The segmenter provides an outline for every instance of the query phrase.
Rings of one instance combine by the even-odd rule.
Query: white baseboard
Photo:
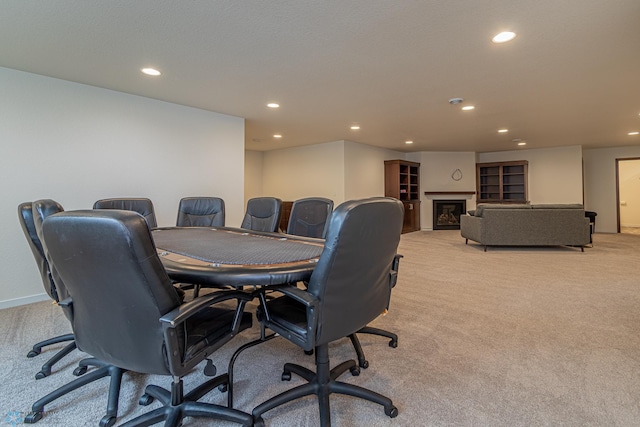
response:
[[[0,309],[2,309],[20,306],[43,301],[50,300],[50,297],[45,293],[40,294],[2,301],[0,301]]]

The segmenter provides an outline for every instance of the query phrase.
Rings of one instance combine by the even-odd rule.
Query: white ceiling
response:
[[[35,73],[246,118],[246,148],[266,150],[338,140],[349,140],[401,151],[497,151],[518,149],[511,139],[525,139],[528,148],[581,145],[587,148],[640,145],[640,136],[628,136],[627,132],[640,130],[640,0],[199,0],[187,1],[163,0],[0,0],[0,66]],[[490,42],[492,35],[507,29],[518,33],[516,40],[499,46]],[[452,97],[462,97],[477,108],[467,113],[447,102]],[[149,78],[138,70],[150,65],[164,72],[161,77]],[[276,111],[264,106],[273,100],[282,104]],[[354,122],[362,127],[358,132],[348,129]],[[508,134],[497,134],[498,128],[509,128]],[[272,134],[282,133],[282,140],[274,140]]]

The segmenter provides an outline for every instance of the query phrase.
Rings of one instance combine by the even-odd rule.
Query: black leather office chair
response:
[[[149,228],[157,228],[157,223],[153,203],[149,198],[113,198],[109,199],[102,199],[95,202],[92,209],[112,209],[127,210],[137,212],[145,218],[148,224]]]
[[[181,227],[221,227],[225,226],[225,204],[223,199],[216,197],[188,197],[180,199],[178,210],[178,214],[176,222],[176,226]],[[201,286],[199,284],[181,283],[178,285],[180,289],[193,289],[193,298],[198,298]]]
[[[273,299],[262,298],[258,316],[263,326],[272,330],[305,350],[315,349],[316,372],[294,364],[285,363],[282,379],[288,381],[294,372],[309,382],[279,394],[253,409],[254,422],[256,426],[264,425],[262,414],[294,399],[313,394],[318,396],[321,425],[330,426],[330,414],[329,395],[333,392],[361,398],[383,405],[386,414],[393,418],[399,413],[390,399],[375,392],[358,386],[337,381],[338,376],[349,370],[355,375],[359,374],[359,369],[354,360],[346,361],[330,370],[328,350],[328,343],[355,333],[381,314],[388,307],[392,284],[395,280],[394,264],[403,221],[403,205],[398,200],[390,198],[373,198],[342,203],[332,214],[324,249],[305,291],[289,284],[281,287],[276,291],[284,295]]]
[[[27,202],[19,205],[18,210],[21,226],[29,244],[40,273],[45,290],[51,299],[57,303],[60,299],[58,290],[53,280],[52,274],[45,256],[42,245],[37,233],[34,221],[34,215],[32,207],[33,202]],[[34,345],[27,355],[27,357],[31,358],[41,354],[42,348],[48,346],[64,342],[70,342],[42,365],[41,369],[35,376],[36,379],[41,379],[51,374],[52,366],[76,348],[73,333],[68,333],[39,342]],[[62,206],[53,200],[42,200],[38,202],[38,212],[42,215],[47,215],[63,211]],[[61,289],[59,293],[66,297],[66,289]]]
[[[325,238],[329,218],[333,209],[333,201],[325,198],[305,198],[294,201],[292,206],[286,233],[289,234],[317,238]]]
[[[262,197],[258,198],[248,199],[246,212],[240,227],[241,228],[257,231],[272,232],[277,232],[280,220],[282,203],[281,199],[270,197]]]
[[[325,198],[307,198],[296,200],[293,204],[287,229],[287,234],[318,238],[325,238],[331,213],[333,209],[333,201]],[[358,331],[358,333],[364,333],[386,337],[390,339],[389,346],[393,348],[397,347],[398,339],[397,335],[391,332],[382,329],[366,326]],[[349,336],[356,352],[359,366],[366,369],[369,365],[364,353],[361,345],[356,333]],[[393,269],[397,275],[401,255],[396,255]],[[314,351],[307,351],[306,354],[312,354]]]
[[[251,415],[222,406],[203,403],[196,401],[212,389],[229,383],[227,374],[212,378],[183,397],[182,377],[239,332],[251,326],[251,315],[244,312],[244,306],[251,296],[237,291],[222,291],[182,304],[158,257],[149,229],[142,217],[131,212],[86,210],[57,214],[46,219],[43,225],[44,243],[50,258],[72,296],[60,303],[71,318],[77,345],[81,350],[119,369],[143,373],[173,376],[171,392],[153,385],[147,387],[139,403],[147,405],[157,398],[164,406],[123,424],[127,426],[153,424],[166,419],[166,426],[178,426],[186,416],[213,417],[249,426],[253,421]],[[26,421],[37,421],[42,415],[44,405],[34,406]],[[86,383],[82,380],[96,372],[89,372],[65,387],[74,389]],[[204,374],[215,375],[215,367],[209,362]],[[236,301],[233,307],[221,307],[218,303]]]
[[[180,199],[176,226],[185,227],[191,226],[206,227],[221,227],[225,226],[225,205],[223,199],[216,197],[189,197]]]

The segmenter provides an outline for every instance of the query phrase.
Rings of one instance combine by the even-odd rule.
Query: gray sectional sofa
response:
[[[585,211],[582,205],[574,204],[531,205],[527,204],[479,204],[475,210],[461,216],[460,224],[461,236],[466,239],[466,243],[471,240],[484,245],[484,251],[489,246],[573,246],[580,247],[584,252],[584,247],[590,243],[590,231],[589,220],[585,215]]]

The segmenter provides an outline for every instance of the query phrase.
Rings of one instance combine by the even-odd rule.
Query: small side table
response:
[[[597,214],[596,212],[592,211],[585,211],[585,217],[589,218],[590,228],[590,243],[593,244],[591,235],[595,232],[595,221]]]

